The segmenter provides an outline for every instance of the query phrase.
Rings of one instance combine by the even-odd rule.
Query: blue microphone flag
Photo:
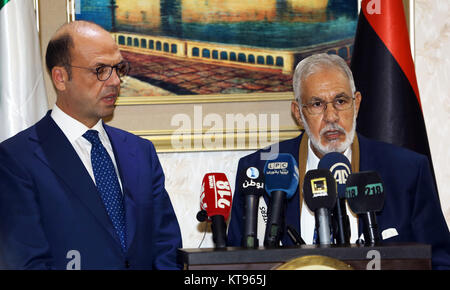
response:
[[[286,192],[286,198],[288,199],[292,197],[295,193],[297,189],[299,180],[299,173],[297,163],[293,156],[287,153],[279,153],[276,159],[266,161],[264,169],[265,183],[265,188],[270,197],[272,192],[277,191],[281,191]]]
[[[328,169],[332,174],[337,184],[337,191],[339,198],[345,198],[346,183],[348,176],[352,173],[351,169],[351,165],[347,157],[340,153],[335,152],[331,152],[323,156],[320,160],[318,165],[318,169]]]

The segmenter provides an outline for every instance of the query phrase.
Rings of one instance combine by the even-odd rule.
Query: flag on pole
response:
[[[33,3],[31,0],[0,0],[0,142],[14,135],[20,131],[32,125],[46,114],[48,106],[41,62],[41,57]]]
[[[351,64],[357,90],[363,95],[357,122],[357,131],[368,137],[407,148],[428,156],[432,167],[431,157],[425,125],[411,52],[403,5],[401,0],[362,0]]]

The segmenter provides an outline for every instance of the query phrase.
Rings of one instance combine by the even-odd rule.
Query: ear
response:
[[[299,126],[304,127],[303,124],[300,113],[300,107],[297,101],[292,101],[291,106],[291,112],[296,122]]]
[[[61,66],[56,66],[52,68],[51,75],[53,83],[55,87],[58,91],[64,91],[66,88],[66,83],[68,80],[68,76],[67,72],[65,68]]]
[[[358,115],[359,110],[362,99],[362,96],[360,92],[358,90],[355,94],[355,101],[356,115]]]

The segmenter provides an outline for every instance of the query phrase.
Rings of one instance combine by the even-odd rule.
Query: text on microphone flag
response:
[[[373,184],[367,184],[364,189],[364,194],[367,196],[375,195],[379,195],[383,193],[384,192],[383,185],[382,183],[375,183]],[[356,186],[351,186],[346,188],[346,198],[353,198],[358,196],[358,187]]]
[[[203,179],[200,198],[200,208],[206,211],[209,217],[218,214],[224,215],[225,218],[227,218],[229,213],[229,208],[231,207],[232,199],[232,193],[230,185],[228,179],[224,173],[206,173]]]
[[[330,172],[332,172],[334,173],[334,177],[337,183],[341,184],[345,184],[348,177],[351,171],[347,164],[340,162],[335,164],[330,168]]]
[[[228,181],[217,181],[216,186],[216,197],[215,195],[216,201],[216,206],[220,208],[225,208],[225,206],[231,206],[231,201],[230,201],[225,197],[227,196],[231,197],[231,190]]]

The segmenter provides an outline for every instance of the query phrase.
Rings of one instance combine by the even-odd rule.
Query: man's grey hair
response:
[[[312,74],[320,71],[324,69],[335,68],[343,72],[349,80],[350,86],[352,92],[352,96],[355,94],[356,90],[352,73],[349,67],[343,58],[338,55],[323,53],[312,55],[300,61],[296,67],[293,77],[293,85],[294,95],[297,102],[301,105],[302,88],[303,82],[306,78]]]

